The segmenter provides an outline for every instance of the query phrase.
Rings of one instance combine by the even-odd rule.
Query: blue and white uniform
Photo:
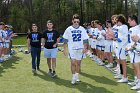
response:
[[[4,43],[5,47],[5,48],[9,48],[10,47],[9,43],[10,45],[10,41],[12,33],[11,34],[9,30],[6,30],[5,33],[6,33],[5,44]]]
[[[113,52],[113,40],[108,39],[107,36],[107,28],[106,30],[106,34],[105,47],[105,52]]]
[[[63,35],[63,38],[68,40],[68,47],[69,55],[70,59],[83,60],[81,59],[85,57],[85,53],[84,55],[83,52],[82,52],[84,48],[83,40],[85,40],[89,39],[89,37],[85,29],[81,26],[77,27],[79,28],[74,28],[73,26],[69,26],[65,31]]]
[[[97,49],[104,51],[105,47],[105,37],[102,35],[106,33],[105,30],[101,30],[101,32],[98,28],[97,32],[98,30],[97,39]]]
[[[2,40],[0,40],[0,47],[4,47],[4,45],[6,34],[4,30],[0,30],[0,36]]]
[[[115,34],[118,36],[116,42],[117,40],[118,46],[118,47],[116,55],[118,59],[125,60],[126,58],[126,54],[125,50],[128,43],[128,26],[126,25],[120,25],[122,26],[118,26],[118,33]]]
[[[114,33],[116,39],[118,36],[117,32],[118,34],[118,26],[116,25],[115,24],[112,28],[112,30]],[[117,48],[118,46],[117,41],[113,41],[113,49],[116,54],[117,52]]]
[[[129,30],[128,38],[128,42],[127,49],[129,49],[131,49],[131,50],[129,51],[128,52],[130,57],[130,61],[132,64],[140,62],[140,43],[137,42],[136,45],[135,49],[132,49],[130,48],[132,48],[132,46],[136,43],[134,42],[133,42],[131,37],[135,35],[138,35],[140,38],[140,27],[138,24],[137,26],[131,27]]]
[[[92,38],[91,47],[91,48],[96,49],[97,41],[97,40]],[[92,28],[92,35],[93,37],[97,37],[98,32],[97,29],[98,28]]]
[[[88,28],[87,30],[89,35],[93,35],[92,34],[93,30],[92,32],[93,29],[92,28]],[[92,38],[89,38],[88,40],[89,42],[90,47],[92,43]]]

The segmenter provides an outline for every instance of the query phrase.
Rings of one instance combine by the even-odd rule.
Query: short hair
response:
[[[5,25],[5,23],[4,22],[0,22],[0,25]]]
[[[103,24],[101,23],[97,23],[98,25],[103,26]]]
[[[131,18],[129,19],[134,20],[138,25],[138,17],[135,15],[129,15],[128,18]]]
[[[116,16],[116,19],[118,15],[116,14],[114,15],[112,15],[111,19],[115,18]]]
[[[112,21],[110,20],[106,20],[106,23],[110,23],[112,27]]]
[[[123,14],[119,14],[117,18],[117,22],[121,22],[122,24],[126,24],[126,19],[124,15]]]
[[[99,24],[101,22],[98,20],[94,20],[94,23]]]
[[[34,23],[32,23],[32,26],[38,26]]]
[[[79,15],[78,14],[74,14],[72,18],[72,20],[76,19],[80,19]]]
[[[53,25],[53,21],[52,20],[48,20],[47,23],[48,25],[48,23],[52,23]]]

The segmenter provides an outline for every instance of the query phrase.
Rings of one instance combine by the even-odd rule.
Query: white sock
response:
[[[74,74],[72,74],[72,78],[75,78],[76,75]]]
[[[117,67],[120,68],[120,64],[117,64]]]
[[[76,79],[79,79],[79,73],[76,73],[75,75]]]
[[[137,76],[134,76],[134,80],[136,81],[137,80]]]
[[[79,75],[79,73],[76,73],[75,76],[78,77]]]

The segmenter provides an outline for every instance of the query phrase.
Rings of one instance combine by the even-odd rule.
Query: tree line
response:
[[[129,14],[136,14],[137,16],[138,6],[138,0],[0,0],[0,21],[4,21],[7,24],[9,24],[13,26],[16,33],[26,33],[31,26],[32,23],[37,23],[40,31],[42,31],[45,29],[46,25],[46,21],[50,19],[54,21],[56,29],[61,33],[63,33],[66,27],[70,25],[71,23],[71,21],[72,15],[76,13],[80,15],[81,17],[81,24],[83,24],[85,22],[89,22],[93,20],[98,19],[102,21],[103,23],[106,19],[110,19],[111,15],[115,14],[119,14],[121,13],[125,15],[126,16]]]

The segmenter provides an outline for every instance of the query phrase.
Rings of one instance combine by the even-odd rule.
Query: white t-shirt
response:
[[[63,35],[63,38],[68,40],[68,49],[74,49],[72,50],[79,49],[83,49],[84,47],[83,40],[85,40],[89,38],[89,37],[85,29],[81,26],[77,27],[79,28],[74,28],[73,26],[69,26],[65,31]]]
[[[118,36],[118,39],[122,40],[120,41],[122,42],[118,42],[118,47],[124,48],[125,50],[127,43],[128,45],[128,26],[126,25],[120,25],[122,26],[118,26],[118,34],[117,32]]]

